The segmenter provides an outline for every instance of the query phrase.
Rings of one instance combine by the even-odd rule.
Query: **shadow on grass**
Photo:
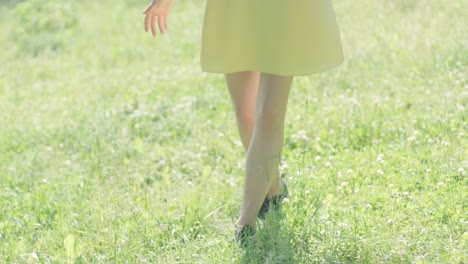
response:
[[[258,222],[257,232],[254,241],[246,247],[245,252],[239,263],[295,263],[294,258],[294,251],[291,244],[291,239],[294,235],[293,230],[289,229],[285,222],[285,215],[281,212],[270,212],[264,222]]]
[[[267,215],[265,221],[258,223],[257,233],[252,243],[245,248],[245,252],[240,259],[240,263],[324,263],[335,263],[335,261],[321,257],[317,247],[320,243],[321,239],[320,228],[318,224],[319,211],[321,207],[320,192],[313,196],[304,193],[300,193],[281,211],[274,212],[270,211]]]

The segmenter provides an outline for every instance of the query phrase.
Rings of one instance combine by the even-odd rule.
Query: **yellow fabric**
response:
[[[343,56],[339,32],[332,2],[331,0],[207,0],[204,19],[202,39],[201,62],[202,70],[207,72],[226,73],[250,70],[285,76],[307,75],[327,70],[336,66],[343,61]]]

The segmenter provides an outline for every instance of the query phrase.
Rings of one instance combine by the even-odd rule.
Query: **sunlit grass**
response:
[[[143,33],[141,10],[146,3],[129,0],[123,2],[87,1],[73,4],[78,18],[77,24],[57,32],[52,47],[41,32],[32,32],[27,46],[14,36],[14,28],[26,22],[14,18],[15,1],[0,1],[0,196],[0,263],[109,262],[154,263],[467,263],[467,204],[468,146],[467,142],[468,72],[467,30],[464,24],[465,1],[377,1],[371,2],[335,1],[347,60],[342,66],[328,73],[295,79],[288,110],[284,158],[284,169],[290,192],[282,213],[269,215],[259,231],[256,245],[243,251],[233,240],[234,224],[241,200],[244,154],[238,137],[228,94],[221,76],[201,73],[198,64],[203,4],[190,1],[178,1],[171,16],[169,33],[157,40]],[[37,44],[34,38],[46,41]]]

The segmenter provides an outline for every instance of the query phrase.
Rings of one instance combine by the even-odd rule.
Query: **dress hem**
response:
[[[224,74],[240,72],[249,71],[253,71],[281,76],[304,76],[311,75],[327,71],[336,68],[344,62],[344,58],[334,63],[329,64],[324,66],[301,71],[291,71],[287,72],[269,69],[262,69],[254,67],[252,68],[240,68],[242,67],[237,68],[221,69],[224,67],[217,67],[210,65],[201,64],[202,72],[211,73],[215,73]]]

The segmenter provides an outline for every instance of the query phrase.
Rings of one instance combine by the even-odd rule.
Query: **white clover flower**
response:
[[[384,162],[384,155],[380,153],[381,154],[378,154],[377,158],[377,162],[382,163]]]
[[[445,185],[444,182],[438,182],[437,186],[439,187],[443,187]]]
[[[381,175],[379,176],[384,175],[384,172],[383,171],[379,169],[378,171],[377,169],[377,173],[376,171],[377,175]]]
[[[287,169],[288,167],[288,165],[286,161],[282,161],[280,167],[281,171],[283,171]]]
[[[461,167],[457,170],[460,175],[465,176],[466,173],[463,167]]]

